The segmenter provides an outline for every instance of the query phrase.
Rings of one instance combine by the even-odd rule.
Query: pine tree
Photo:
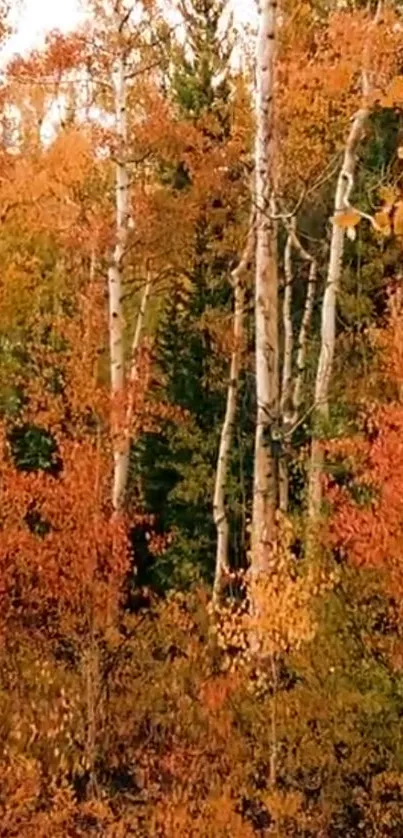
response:
[[[223,237],[226,220],[237,223],[235,208],[227,205],[218,186],[199,207],[195,231],[192,260],[188,268],[186,289],[182,285],[165,301],[157,335],[157,360],[164,382],[164,395],[168,402],[184,409],[188,417],[183,427],[168,426],[165,434],[148,440],[144,452],[144,490],[150,511],[158,513],[159,525],[164,529],[172,528],[176,535],[169,553],[165,555],[165,577],[173,581],[171,560],[175,565],[174,577],[182,582],[200,576],[211,578],[214,567],[215,531],[212,516],[215,468],[221,424],[225,409],[228,357],[214,346],[208,324],[210,317],[231,318],[232,294],[228,278],[237,258],[237,252],[223,254],[214,244]],[[207,154],[210,148],[224,147],[231,137],[235,85],[231,76],[231,56],[234,40],[231,16],[226,13],[226,0],[183,0],[180,6],[186,31],[185,45],[176,45],[175,57],[171,71],[170,96],[177,109],[178,119],[193,126],[200,132]],[[241,489],[242,481],[234,482],[233,512],[234,520],[232,550],[238,552],[243,535],[245,514]],[[163,178],[175,190],[192,189],[192,178],[183,161],[179,160],[174,170],[164,171]],[[228,174],[233,183],[239,180],[239,192],[247,186],[241,166]],[[244,388],[239,397],[247,416],[250,396]],[[239,474],[241,456],[239,450],[234,450],[233,470]],[[253,436],[240,429],[236,449],[241,437],[249,443]],[[250,457],[248,453],[245,478],[250,478]]]
[[[185,118],[197,118],[207,113],[218,113],[222,131],[229,131],[228,111],[227,107],[230,95],[229,67],[234,44],[232,19],[227,13],[227,0],[181,0],[180,9],[186,28],[185,46],[178,48],[176,63],[172,76],[173,97]]]

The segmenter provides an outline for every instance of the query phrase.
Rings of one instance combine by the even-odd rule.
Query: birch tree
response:
[[[277,223],[271,219],[274,185],[274,81],[278,6],[276,0],[261,0],[259,11],[259,27],[256,60],[256,121],[255,166],[256,238],[255,307],[255,351],[257,414],[255,440],[254,482],[252,524],[252,572],[254,576],[268,572],[270,564],[270,547],[275,539],[276,515],[278,504],[278,469],[272,443],[278,428],[278,283],[277,260]]]
[[[123,314],[122,308],[123,286],[123,268],[129,233],[129,175],[127,157],[127,51],[123,39],[119,39],[115,73],[115,88],[114,93],[116,129],[118,141],[115,168],[115,211],[116,215],[115,244],[108,272],[110,365],[111,389],[113,408],[112,435],[114,465],[112,497],[113,507],[115,511],[122,509],[127,479],[127,447],[122,439],[122,413],[125,391],[125,368]],[[118,32],[122,32],[118,7],[114,9],[114,22]]]
[[[340,217],[351,211],[351,195],[354,185],[358,148],[363,137],[371,110],[370,96],[371,86],[369,63],[370,36],[374,25],[380,20],[383,3],[379,2],[375,16],[371,23],[364,49],[362,76],[362,104],[353,118],[344,151],[342,164],[336,186],[329,261],[322,307],[321,328],[321,345],[316,378],[314,399],[316,430],[327,421],[329,414],[329,391],[334,359],[336,330],[336,309],[342,270],[346,229],[345,225],[340,223]],[[308,513],[311,520],[316,518],[320,513],[322,498],[323,452],[318,433],[314,433],[312,441],[308,496]]]
[[[217,535],[215,574],[213,592],[213,605],[218,604],[223,587],[225,576],[229,569],[228,543],[229,539],[229,526],[225,500],[233,434],[236,419],[237,397],[242,356],[242,347],[245,293],[245,276],[250,268],[253,257],[253,251],[255,240],[255,224],[253,215],[251,221],[246,245],[241,261],[231,276],[234,293],[233,341],[225,415],[221,432],[216,474],[213,508],[213,512]]]
[[[300,422],[303,399],[307,350],[315,298],[317,267],[316,259],[304,248],[297,234],[295,217],[288,226],[288,232],[284,256],[283,334],[284,338],[280,407],[283,445],[283,451],[279,465],[279,503],[281,512],[288,512],[289,494],[288,449],[294,431]],[[305,302],[297,337],[295,341],[292,313],[292,294],[294,282],[293,261],[293,251],[297,252],[301,259],[309,265],[309,270]]]
[[[100,26],[101,55],[105,56],[98,62],[94,55],[94,80],[103,92],[108,91],[112,94],[115,139],[113,153],[115,183],[114,190],[114,246],[111,252],[107,278],[108,288],[111,404],[111,423],[113,462],[112,505],[114,512],[120,512],[124,509],[129,472],[130,450],[130,432],[133,410],[133,391],[136,385],[138,350],[151,288],[151,273],[148,267],[136,325],[132,329],[131,353],[127,353],[125,348],[129,342],[123,309],[125,264],[132,237],[131,198],[131,188],[133,179],[128,124],[129,99],[132,79],[146,72],[150,59],[144,61],[143,52],[147,53],[147,43],[142,41],[144,28],[141,14],[142,4],[120,0],[112,3],[107,0],[93,0],[96,25]],[[137,29],[132,19],[135,12],[137,21]]]

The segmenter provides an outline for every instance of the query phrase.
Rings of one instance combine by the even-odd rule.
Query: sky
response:
[[[74,28],[83,18],[80,0],[14,0],[13,9],[13,21],[17,30],[10,40],[5,51],[4,57],[8,58],[11,54],[24,52],[34,48],[39,48],[43,42],[46,32],[56,28],[65,31]],[[246,22],[253,17],[254,0],[231,0],[238,21]]]
[[[12,23],[16,30],[9,42],[6,50],[7,56],[16,53],[22,53],[34,48],[38,48],[42,45],[46,32],[56,28],[66,31],[75,27],[79,22],[82,15],[80,11],[80,0],[18,0],[12,4]]]

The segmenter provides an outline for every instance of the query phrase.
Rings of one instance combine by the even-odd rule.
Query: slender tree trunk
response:
[[[328,271],[322,307],[321,332],[321,345],[315,385],[315,394],[314,398],[315,412],[314,418],[316,427],[311,447],[311,456],[308,503],[309,519],[316,518],[320,511],[322,498],[322,486],[323,456],[321,443],[317,431],[319,426],[328,420],[329,404],[329,388],[333,364],[335,345],[336,317],[336,307],[341,275],[344,249],[344,228],[338,225],[336,221],[337,214],[343,211],[348,205],[355,168],[356,152],[368,114],[367,107],[360,109],[355,118],[348,138],[342,167],[338,179],[335,201],[335,216],[332,223],[332,233]]]
[[[152,285],[152,277],[151,270],[147,267],[146,278],[146,282],[145,282],[141,299],[139,312],[137,317],[136,326],[133,338],[131,354],[132,360],[130,374],[132,381],[136,376],[136,365],[135,363],[136,357],[140,343],[142,333]]]
[[[255,310],[255,345],[257,414],[255,441],[254,481],[252,523],[252,546],[251,563],[252,575],[256,577],[269,572],[271,564],[271,548],[275,543],[276,517],[278,506],[278,467],[272,443],[278,427],[279,401],[278,384],[278,286],[277,263],[277,224],[269,217],[272,210],[274,185],[274,80],[278,0],[261,0],[256,66],[256,133],[255,156],[256,244]]]
[[[133,415],[135,390],[138,373],[138,352],[144,325],[145,316],[147,308],[152,285],[152,276],[150,271],[148,270],[141,300],[140,307],[137,317],[136,325],[131,350],[131,359],[128,386],[127,404],[124,427],[122,432],[120,466],[120,484],[122,487],[122,503],[126,492],[129,475],[131,430]]]
[[[284,255],[284,281],[283,316],[284,347],[283,352],[283,362],[280,407],[282,417],[285,417],[292,407],[293,354],[294,340],[292,320],[292,286],[293,282],[292,263],[292,231],[288,235]]]
[[[329,263],[322,308],[321,335],[321,346],[316,378],[314,404],[316,428],[312,442],[308,495],[308,517],[311,522],[317,519],[321,509],[322,499],[323,450],[319,439],[321,426],[327,421],[329,413],[329,390],[334,360],[336,325],[336,308],[343,262],[345,229],[337,223],[337,215],[350,208],[350,196],[353,188],[358,148],[363,136],[371,110],[369,99],[371,84],[369,65],[370,61],[371,33],[381,17],[383,4],[380,0],[364,46],[362,78],[363,103],[353,119],[345,147],[343,162],[339,175],[336,189]]]
[[[352,124],[345,148],[343,164],[338,179],[335,200],[335,215],[333,220],[329,264],[322,308],[321,331],[321,345],[316,378],[314,402],[315,408],[315,422],[317,429],[312,440],[308,505],[310,519],[317,517],[321,509],[322,493],[323,454],[318,432],[327,419],[329,410],[329,389],[334,360],[336,325],[336,308],[341,276],[345,233],[344,228],[337,224],[337,214],[346,210],[349,206],[349,200],[354,180],[357,151],[370,111],[366,104],[357,113]]]
[[[127,90],[125,57],[123,51],[119,57],[116,75],[115,98],[116,124],[118,139],[118,155],[116,163],[116,183],[115,187],[116,203],[116,242],[108,274],[110,354],[110,364],[112,407],[112,439],[114,466],[112,496],[113,508],[115,512],[121,511],[124,502],[125,482],[125,455],[122,445],[122,434],[124,423],[125,382],[124,329],[122,306],[123,286],[123,263],[127,245],[129,226],[129,174],[126,160],[127,148]]]
[[[130,220],[130,183],[128,155],[127,100],[127,80],[128,76],[127,55],[127,45],[122,44],[117,60],[115,84],[115,112],[118,143],[116,163],[115,199],[116,217],[115,245],[108,273],[110,355],[110,366],[112,409],[112,440],[114,465],[112,493],[112,505],[115,513],[123,512],[129,472],[130,444],[130,428],[133,410],[133,391],[137,374],[137,354],[146,309],[151,287],[151,275],[148,271],[132,344],[130,370],[127,376],[124,343],[124,321],[122,308],[124,259],[127,249]],[[116,30],[121,35],[123,25],[128,22],[129,12],[121,9],[118,3],[116,7]]]
[[[288,457],[288,451],[293,431],[301,417],[301,412],[309,331],[311,324],[315,297],[317,268],[316,261],[303,247],[297,235],[296,228],[296,219],[294,218],[288,228],[288,234],[284,257],[284,269],[285,281],[283,307],[284,350],[281,397],[280,404],[284,444],[283,455],[280,460],[280,508],[285,514],[288,510],[289,490]],[[292,253],[293,249],[297,251],[303,260],[310,263],[308,282],[304,308],[297,340],[296,353],[295,372],[293,355],[294,351],[294,335],[292,321],[292,294],[293,282]]]
[[[344,229],[333,219],[333,224],[328,271],[322,307],[321,332],[321,345],[316,378],[314,402],[315,408],[314,420],[316,426],[311,446],[311,457],[309,483],[308,507],[309,519],[316,518],[320,513],[322,498],[323,453],[318,431],[328,419],[329,409],[329,388],[334,358],[336,323],[336,307],[341,275],[344,246]],[[360,110],[355,120],[347,143],[343,166],[340,172],[336,191],[335,214],[342,211],[346,204],[346,196],[351,184],[355,167],[356,151],[368,114],[367,108]]]
[[[213,594],[213,605],[218,606],[226,577],[229,568],[228,544],[229,538],[229,526],[225,500],[226,490],[237,404],[237,397],[241,364],[245,292],[244,285],[244,276],[250,267],[252,261],[255,236],[254,219],[253,215],[244,252],[240,263],[232,274],[232,281],[234,292],[233,342],[225,415],[221,433],[216,475],[213,509],[214,520],[217,533],[216,561]]]
[[[315,297],[317,282],[317,267],[316,260],[299,245],[300,251],[304,258],[310,262],[307,292],[303,316],[298,337],[296,368],[296,374],[294,382],[293,403],[295,422],[300,418],[301,407],[303,398],[303,392],[309,331],[311,326]]]
[[[294,338],[292,320],[292,234],[291,230],[288,235],[284,255],[284,287],[283,310],[283,330],[284,336],[283,359],[280,410],[282,421],[283,437],[290,422],[289,417],[292,412],[292,383],[293,361],[293,350]],[[284,513],[288,511],[289,489],[289,479],[288,460],[286,446],[284,445],[279,464],[279,502],[280,510]],[[293,219],[293,227],[296,221]]]

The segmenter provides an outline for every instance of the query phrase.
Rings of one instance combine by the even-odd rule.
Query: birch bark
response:
[[[293,280],[292,267],[292,231],[290,230],[287,239],[284,255],[284,286],[283,309],[283,330],[284,340],[280,408],[283,439],[287,429],[292,423],[292,382],[294,337],[292,319],[292,284]],[[281,512],[286,513],[288,509],[289,487],[288,459],[285,443],[279,463],[279,504]],[[291,224],[295,227],[295,218]]]
[[[371,51],[371,37],[377,24],[380,22],[383,10],[383,0],[378,0],[377,8],[374,17],[370,23],[364,45],[362,67],[362,104],[353,119],[345,147],[343,161],[337,184],[335,198],[335,211],[333,221],[329,263],[325,290],[322,307],[321,336],[321,346],[316,379],[314,404],[315,408],[315,417],[320,432],[320,426],[329,418],[329,389],[334,360],[336,327],[336,308],[342,269],[345,229],[336,223],[337,215],[350,207],[350,196],[353,188],[358,148],[363,136],[371,112],[370,95],[373,84],[373,73],[370,69]],[[314,433],[312,443],[308,495],[308,518],[310,522],[315,521],[320,514],[322,502],[322,477],[324,461],[323,452],[318,433]]]
[[[370,68],[371,52],[371,36],[381,19],[383,10],[383,0],[379,0],[374,17],[370,23],[368,33],[364,44],[362,68],[362,104],[353,119],[345,147],[343,162],[339,175],[336,189],[329,262],[326,285],[322,307],[321,336],[321,346],[316,379],[314,404],[315,408],[315,417],[319,426],[328,420],[329,410],[329,389],[333,366],[335,346],[337,296],[339,291],[343,259],[345,230],[337,222],[337,214],[350,208],[350,196],[353,188],[358,148],[363,136],[371,112],[370,95],[373,84],[373,73]],[[308,495],[308,517],[310,522],[315,521],[320,514],[322,501],[322,477],[324,461],[323,452],[318,433],[314,433],[312,443]]]
[[[123,511],[129,475],[130,445],[130,433],[133,410],[133,399],[137,373],[138,350],[148,301],[151,289],[151,274],[148,270],[133,338],[129,365],[125,356],[124,337],[124,322],[122,302],[124,262],[128,244],[130,225],[130,165],[128,157],[128,124],[127,120],[128,82],[132,74],[132,68],[129,64],[131,51],[124,33],[133,7],[127,8],[119,2],[114,6],[112,17],[115,28],[117,48],[114,83],[116,132],[117,136],[117,150],[115,164],[115,211],[116,215],[115,244],[108,273],[110,366],[112,413],[113,480],[112,491],[112,506],[115,513]]]
[[[122,443],[125,391],[124,327],[122,306],[123,286],[123,266],[129,231],[129,174],[126,160],[127,152],[127,71],[124,48],[122,46],[117,61],[115,87],[115,108],[116,128],[118,139],[118,150],[116,164],[115,198],[116,206],[116,216],[115,245],[108,273],[110,355],[110,370],[112,405],[112,437],[114,468],[112,494],[112,503],[114,511],[121,511],[124,502],[125,482],[125,453]]]
[[[228,543],[229,539],[229,527],[225,499],[233,434],[236,417],[237,397],[241,364],[245,292],[244,277],[251,264],[255,238],[254,217],[249,230],[247,243],[240,263],[232,274],[232,283],[234,291],[233,342],[225,415],[221,433],[216,475],[213,509],[213,513],[217,534],[216,560],[213,593],[213,605],[217,606],[220,600],[226,575],[229,569]]]
[[[302,246],[296,231],[296,222],[294,218],[288,228],[288,234],[284,257],[284,267],[285,281],[283,309],[284,349],[281,398],[280,405],[284,444],[283,456],[280,461],[280,508],[285,514],[288,510],[289,492],[288,458],[287,454],[293,431],[301,418],[301,413],[309,332],[311,324],[315,297],[317,265],[314,257]],[[303,260],[310,263],[307,289],[301,322],[297,340],[295,366],[294,365],[294,333],[292,321],[292,296],[293,278],[292,255],[293,249],[297,251]]]
[[[306,365],[309,332],[312,320],[317,282],[317,265],[316,260],[299,245],[301,254],[304,258],[310,262],[307,292],[303,316],[298,337],[296,367],[296,374],[294,382],[293,404],[295,420],[293,424],[297,421],[300,415],[303,397],[304,378]]]
[[[308,497],[308,517],[315,520],[321,511],[322,492],[323,452],[318,432],[329,417],[329,390],[335,351],[336,321],[336,308],[341,276],[344,247],[345,229],[337,223],[337,215],[350,207],[350,195],[353,187],[358,148],[364,132],[371,111],[368,101],[369,89],[367,75],[363,71],[363,84],[364,102],[354,117],[346,143],[342,165],[338,178],[336,189],[328,270],[322,306],[321,331],[321,345],[316,378],[314,401],[317,431],[312,439]]]
[[[292,287],[293,283],[292,256],[293,231],[290,230],[287,239],[284,255],[284,286],[283,309],[283,322],[284,344],[280,407],[282,418],[286,418],[292,407],[292,387],[293,355],[294,338],[292,320]]]
[[[130,460],[130,448],[132,424],[134,408],[134,400],[136,383],[138,376],[138,352],[144,325],[145,316],[152,285],[152,276],[150,271],[148,271],[139,309],[131,350],[131,358],[128,385],[127,404],[125,415],[124,427],[122,431],[121,446],[121,453],[119,463],[119,478],[122,494],[122,499],[121,504],[123,505],[128,483]]]
[[[261,0],[256,62],[256,127],[255,160],[256,242],[255,305],[255,352],[257,413],[255,443],[251,568],[253,576],[269,573],[271,547],[275,542],[276,518],[278,503],[278,469],[272,443],[278,420],[279,407],[278,378],[278,284],[277,261],[277,226],[270,216],[273,202],[274,178],[274,81],[278,6],[276,0]]]

